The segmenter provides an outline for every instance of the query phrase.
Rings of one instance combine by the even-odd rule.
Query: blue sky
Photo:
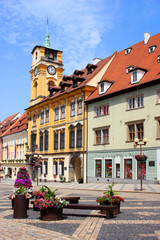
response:
[[[160,0],[80,0],[0,0],[0,52],[1,56],[0,61],[0,90],[0,121],[9,116],[19,112],[23,113],[25,108],[29,107],[30,95],[30,73],[32,57],[31,52],[35,45],[44,45],[46,31],[47,13],[49,20],[49,31],[51,47],[63,51],[64,74],[71,75],[75,69],[83,69],[87,64],[92,62],[94,57],[105,58],[111,55],[115,50],[120,51],[144,39],[144,32],[150,32],[151,36],[160,32],[160,22],[159,18],[160,6]]]

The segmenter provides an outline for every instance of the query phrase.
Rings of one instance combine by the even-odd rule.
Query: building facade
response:
[[[26,167],[26,153],[28,141],[28,119],[26,111],[23,115],[18,118],[15,119],[14,123],[10,121],[10,126],[1,136],[3,142],[2,147],[2,174],[1,172],[2,177],[5,177],[16,178],[17,173],[20,167]]]
[[[116,54],[114,59],[101,80],[97,89],[86,101],[88,109],[88,137],[87,160],[87,182],[94,182],[119,181],[128,182],[135,181],[140,178],[141,170],[140,164],[136,160],[134,156],[140,154],[140,146],[136,146],[134,140],[138,138],[140,144],[143,144],[143,139],[148,138],[147,144],[142,146],[142,153],[148,157],[146,162],[143,162],[142,169],[143,179],[152,181],[160,179],[160,94],[159,62],[160,48],[160,33],[147,39],[145,33],[145,40]]]
[[[76,181],[82,176],[86,182],[86,152],[87,114],[87,110],[85,105],[85,101],[88,97],[95,89],[99,80],[103,75],[116,54],[103,60],[97,59],[94,60],[94,64],[87,64],[86,68],[82,70],[75,70],[71,76],[62,76],[63,70],[62,57],[62,51],[52,49],[48,46],[37,46],[33,49],[32,53],[31,82],[31,97],[30,106],[27,110],[28,114],[28,139],[27,162],[34,180],[38,173],[40,181],[59,181],[63,176],[68,181]]]

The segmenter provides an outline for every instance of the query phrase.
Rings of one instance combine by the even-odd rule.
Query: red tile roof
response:
[[[124,90],[131,89],[130,90],[136,86],[144,85],[145,84],[155,80],[160,80],[160,63],[158,63],[157,58],[160,54],[160,33],[151,37],[145,46],[144,41],[142,41],[130,47],[131,48],[132,48],[131,52],[129,54],[125,55],[125,50],[118,52],[109,67],[106,71],[101,81],[107,80],[108,81],[112,81],[114,82],[111,86],[106,92],[106,93],[99,95],[99,90],[98,86],[97,88],[89,97],[86,102],[93,101],[96,99],[104,97],[110,96],[110,94],[114,94]],[[144,69],[146,72],[142,78],[139,83],[133,84],[131,84],[131,73],[126,74],[126,68],[130,66],[135,66],[135,68]],[[149,47],[153,45],[157,45],[154,52],[150,53],[149,52]]]
[[[27,130],[28,126],[28,116],[26,111],[21,117],[15,120],[13,125],[8,128],[7,131],[6,131],[1,135],[2,137],[16,133],[20,132],[24,130]]]
[[[5,131],[9,129],[11,126],[12,125],[17,121],[17,117],[15,120],[14,118],[20,113],[17,113],[13,115],[4,119],[1,123],[0,121],[0,136],[5,133]]]

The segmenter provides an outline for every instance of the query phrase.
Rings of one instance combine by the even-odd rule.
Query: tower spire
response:
[[[45,42],[44,46],[48,48],[51,48],[50,43],[48,31],[48,15],[47,17],[47,28],[46,35]]]

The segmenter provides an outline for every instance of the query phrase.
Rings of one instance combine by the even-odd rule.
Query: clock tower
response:
[[[48,31],[48,21],[47,23],[47,31],[44,46],[35,46],[32,51],[32,64],[30,72],[31,76],[31,93],[30,106],[32,106],[44,99],[45,97],[49,95],[49,93],[48,88],[52,86],[59,86],[60,81],[62,80],[64,68],[63,70],[62,53],[62,51],[53,49],[50,47],[50,43]]]

